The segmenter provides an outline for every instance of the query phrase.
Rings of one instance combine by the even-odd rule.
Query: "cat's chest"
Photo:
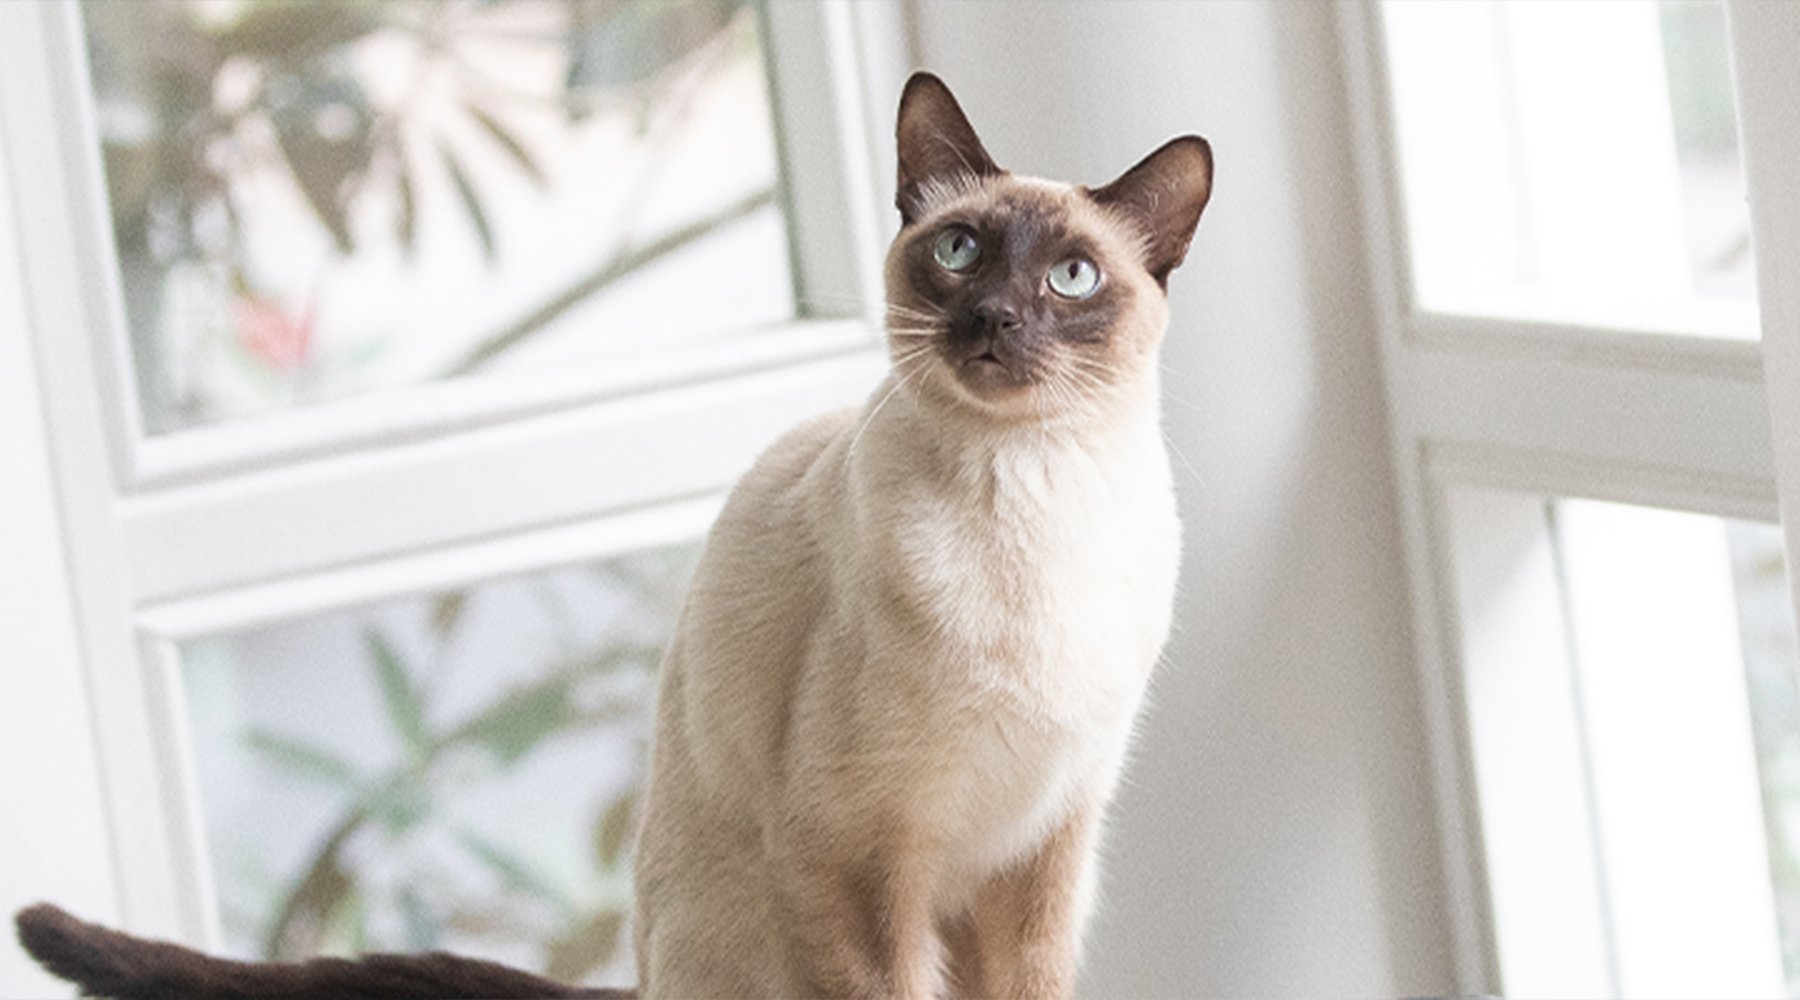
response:
[[[1072,802],[1111,784],[1152,665],[1166,636],[1179,550],[1179,532],[1160,448],[1146,448],[1143,457],[1051,453],[1002,458],[978,474],[941,479],[919,476],[882,496],[883,515],[860,541],[866,558],[861,568],[881,634],[868,687],[890,711],[884,737],[903,747],[936,747],[938,765],[928,769],[914,806],[945,843],[962,844],[956,861],[978,873],[1039,840]]]
[[[1074,724],[1089,712],[1129,711],[1134,706],[1136,687],[1165,634],[1179,543],[1172,498],[1154,465],[1052,452],[997,459],[984,477],[919,488],[897,508],[891,539],[882,557],[892,591],[925,629],[928,659],[971,686]]]

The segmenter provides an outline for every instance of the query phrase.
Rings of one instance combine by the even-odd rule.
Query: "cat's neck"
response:
[[[1032,420],[1000,419],[940,393],[922,392],[889,376],[872,396],[859,420],[861,430],[851,452],[852,463],[872,446],[888,458],[877,465],[935,469],[952,479],[978,480],[1008,469],[1061,465],[1073,461],[1110,465],[1166,461],[1160,427],[1160,384],[1154,371],[1125,391],[1093,401],[1093,405]]]

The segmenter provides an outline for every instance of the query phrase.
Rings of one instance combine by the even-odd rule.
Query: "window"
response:
[[[563,0],[362,4],[93,1],[0,5],[0,359],[8,393],[0,443],[27,460],[6,478],[33,543],[0,577],[49,609],[16,714],[74,784],[34,781],[32,753],[10,754],[0,773],[30,795],[11,805],[70,835],[53,894],[126,929],[248,955],[351,942],[405,948],[432,938],[563,974],[606,968],[628,900],[614,838],[636,779],[650,646],[659,646],[692,554],[730,484],[773,437],[811,413],[860,401],[886,368],[878,331],[880,235],[892,212],[877,183],[906,37],[892,6]],[[577,746],[604,760],[592,797],[558,811],[533,762]],[[439,865],[454,891],[484,893],[526,913],[530,935],[507,939],[408,874]],[[457,821],[466,802],[483,797],[538,820],[545,842],[521,842]],[[569,893],[552,898],[532,888],[543,870],[571,873]]]
[[[1732,100],[1723,4],[1704,0],[1665,0],[1657,3],[1455,4],[1385,3],[1381,15],[1392,89],[1413,285],[1421,305],[1434,311],[1499,315],[1602,327],[1744,338],[1757,336],[1752,259]]]
[[[1584,996],[1780,995],[1797,981],[1794,916],[1800,893],[1792,858],[1796,794],[1790,775],[1800,748],[1800,658],[1781,535],[1772,525],[1671,510],[1458,486],[1446,495],[1470,747],[1501,976],[1511,994]]]
[[[563,980],[632,982],[635,975],[625,921],[631,906],[629,843],[638,788],[646,768],[657,664],[675,621],[698,545],[689,541],[569,567],[193,639],[179,644],[185,704],[225,948],[243,958],[299,959],[319,954],[446,949],[532,968]]]
[[[81,7],[96,126],[142,423],[154,434],[478,371],[598,366],[789,320],[795,314],[761,35],[753,6],[724,0],[655,4],[556,3],[301,5],[93,1]]]
[[[1452,5],[1387,2],[1343,8],[1409,567],[1463,991],[1530,996],[1800,995],[1792,853],[1791,757],[1800,741],[1792,586],[1800,494],[1800,333],[1792,256],[1800,246],[1800,212],[1782,192],[1795,149],[1790,44],[1800,27],[1792,6],[1653,1],[1543,4],[1494,1]]]

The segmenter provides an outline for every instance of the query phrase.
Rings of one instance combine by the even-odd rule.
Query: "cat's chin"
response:
[[[1045,390],[1036,376],[1018,374],[999,361],[976,358],[943,365],[942,378],[934,380],[947,391],[952,406],[966,413],[978,414],[982,418],[1009,424],[1034,423],[1059,416],[1056,400],[1045,395]]]
[[[1001,398],[1029,391],[1034,381],[1028,377],[1017,374],[1005,364],[993,358],[983,356],[963,361],[955,366],[956,378],[969,391],[982,398]]]
[[[967,359],[947,365],[958,394],[983,409],[1012,409],[1028,402],[1035,388],[1035,380],[1026,375],[1021,375],[1000,361],[983,357]]]

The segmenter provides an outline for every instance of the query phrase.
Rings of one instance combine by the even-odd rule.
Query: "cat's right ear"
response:
[[[901,97],[897,124],[898,178],[896,201],[904,226],[913,223],[924,211],[924,193],[931,182],[949,182],[959,178],[979,178],[1003,173],[986,151],[948,87],[935,75],[919,71],[908,80]]]

